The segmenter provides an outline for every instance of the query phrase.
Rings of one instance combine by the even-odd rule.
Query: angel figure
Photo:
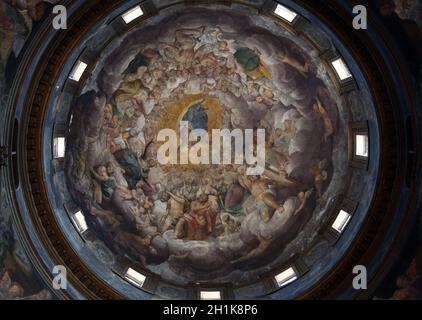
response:
[[[327,161],[328,160],[325,159],[318,161],[315,165],[311,167],[310,171],[313,175],[314,177],[314,181],[316,190],[319,197],[321,196],[322,192],[323,183],[328,179],[328,174],[326,170]]]
[[[332,135],[334,131],[333,127],[332,122],[326,110],[321,104],[321,103],[318,98],[317,100],[316,98],[316,102],[314,105],[314,109],[318,115],[322,120],[324,124],[324,142],[326,142],[328,137]]]

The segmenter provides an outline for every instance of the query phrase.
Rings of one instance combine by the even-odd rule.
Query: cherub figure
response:
[[[318,115],[322,120],[324,124],[324,142],[328,140],[326,139],[333,134],[334,130],[332,122],[326,110],[321,104],[321,103],[318,98],[317,100],[316,98],[316,102],[314,105],[314,109]]]
[[[165,217],[163,218],[164,222],[163,223],[162,232],[167,231],[170,227],[175,226],[178,220],[183,217],[184,209],[187,202],[180,191],[176,191],[176,195],[168,191],[164,197],[167,202],[167,211]]]
[[[112,195],[117,187],[117,182],[115,178],[108,175],[106,166],[100,164],[95,170],[91,170],[92,175],[99,184],[96,190],[96,199],[99,204],[101,204],[105,201],[109,201]]]
[[[297,196],[298,199],[300,204],[299,205],[296,209],[293,214],[294,215],[298,213],[305,207],[306,203],[306,202],[313,193],[314,191],[315,190],[311,189],[305,192],[299,192],[299,194]]]
[[[227,237],[237,231],[238,231],[239,225],[235,220],[231,218],[229,214],[226,214],[222,216],[221,221],[224,228],[224,236]]]
[[[185,238],[185,237],[189,240],[205,240],[206,236],[210,234],[213,230],[215,225],[217,213],[213,208],[213,204],[209,200],[207,194],[202,194],[196,201],[192,202],[190,212],[184,215],[184,217],[179,220],[176,226],[176,234],[178,238]]]
[[[297,59],[291,55],[286,52],[288,51],[279,51],[276,57],[277,60],[288,65],[296,70],[301,74],[305,76],[309,72],[310,68],[310,67],[309,63],[305,60],[305,62],[302,62]]]
[[[326,170],[326,166],[327,162],[325,158],[322,160],[318,161],[310,170],[314,177],[314,181],[316,190],[319,197],[322,195],[322,188],[324,183],[328,178],[328,174]]]
[[[239,184],[246,189],[249,190],[256,200],[262,201],[264,203],[269,207],[276,210],[280,208],[281,205],[278,201],[275,194],[274,187],[287,187],[298,186],[300,185],[296,182],[280,176],[279,177],[270,171],[265,169],[263,176],[246,176],[246,167],[242,165],[239,169]]]
[[[206,178],[202,180],[202,184],[197,192],[197,196],[198,198],[201,194],[212,195],[218,195],[218,191],[213,187],[211,179]]]

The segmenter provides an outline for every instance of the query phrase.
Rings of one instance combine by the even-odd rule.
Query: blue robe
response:
[[[143,177],[143,172],[136,155],[132,151],[128,149],[123,149],[115,152],[114,155],[117,161],[120,165],[125,171],[124,176],[128,183],[130,189],[135,189],[136,185]]]

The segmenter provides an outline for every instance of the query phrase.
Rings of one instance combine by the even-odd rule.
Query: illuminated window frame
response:
[[[299,15],[297,13],[283,5],[279,4],[277,4],[275,10],[274,8],[274,13],[277,17],[281,18],[291,24]]]
[[[219,300],[223,299],[220,297],[222,296],[221,291],[213,290],[203,290],[201,291],[200,292],[200,300]]]
[[[349,123],[349,163],[351,167],[363,170],[368,170],[369,163],[371,155],[371,149],[370,142],[371,136],[369,130],[368,121],[362,121],[358,122]]]
[[[338,57],[331,61],[331,65],[340,81],[346,81],[353,78],[353,76],[349,68],[342,57]]]
[[[331,226],[334,230],[341,234],[345,229],[350,221],[350,220],[352,216],[351,214],[344,210],[340,210],[336,218]]]
[[[285,287],[287,285],[293,282],[298,279],[298,275],[293,266],[288,268],[278,274],[274,276],[274,280],[275,280],[279,288]]]
[[[79,233],[82,234],[86,232],[88,230],[88,226],[86,222],[85,217],[81,211],[79,211],[74,214],[73,214],[71,219]]]
[[[135,270],[129,267],[126,271],[124,277],[125,280],[134,285],[140,288],[142,288],[144,285],[146,280],[146,276]]]
[[[53,155],[54,159],[62,159],[65,157],[66,149],[66,141],[65,137],[54,137],[53,142]]]
[[[74,80],[72,81],[78,82],[80,81],[88,66],[88,64],[87,63],[82,61],[83,60],[78,60],[74,67],[73,68],[69,76],[69,79]]]
[[[144,15],[144,13],[140,5],[138,5],[123,13],[121,16],[123,20],[126,24],[129,24],[134,21],[140,17]]]
[[[355,146],[354,151],[355,156],[366,158],[370,157],[369,156],[369,138],[367,133],[355,133],[354,136],[354,142]]]

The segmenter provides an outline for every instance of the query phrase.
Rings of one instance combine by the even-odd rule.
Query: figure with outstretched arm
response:
[[[176,44],[180,46],[184,49],[193,49],[195,45],[195,43],[194,39],[200,37],[204,34],[205,28],[203,25],[202,27],[196,28],[189,28],[179,29],[175,31]]]
[[[112,195],[117,187],[117,182],[115,178],[108,175],[106,166],[100,165],[95,170],[91,170],[91,173],[94,178],[99,184],[99,188],[96,188],[96,199],[99,204],[102,204],[104,200],[109,201]]]
[[[281,205],[277,200],[273,187],[287,187],[300,186],[300,184],[292,180],[286,178],[282,176],[278,176],[273,173],[267,169],[261,177],[257,176],[250,176],[246,175],[246,167],[239,167],[239,184],[243,187],[251,192],[255,199],[260,200],[264,203],[269,207],[276,210],[280,209]]]
[[[300,61],[285,52],[279,52],[276,57],[276,59],[292,67],[298,71],[303,75],[304,75],[308,72],[310,67],[308,62],[301,63]]]
[[[165,199],[167,202],[167,210],[166,215],[162,218],[163,223],[162,232],[168,231],[170,227],[175,226],[178,220],[183,217],[184,209],[186,202],[182,195],[180,191],[178,191],[174,194],[168,191],[166,193]]]

